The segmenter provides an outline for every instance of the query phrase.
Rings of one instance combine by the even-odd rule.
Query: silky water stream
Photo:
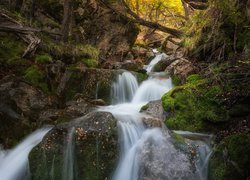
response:
[[[112,178],[114,180],[127,180],[150,179],[160,180],[187,179],[206,179],[207,175],[207,163],[212,151],[211,150],[210,142],[212,137],[210,135],[179,131],[175,131],[174,133],[184,137],[182,142],[176,142],[171,136],[169,131],[162,122],[162,128],[157,127],[153,128],[146,128],[142,120],[145,115],[139,112],[142,106],[153,100],[159,100],[161,96],[172,88],[171,78],[170,78],[164,73],[155,73],[151,72],[153,69],[155,64],[159,62],[166,54],[158,54],[145,69],[147,70],[149,77],[147,80],[138,85],[136,78],[131,72],[125,72],[119,76],[113,84],[112,89],[113,105],[101,108],[98,110],[111,112],[118,121],[120,150],[119,162]]]
[[[113,180],[129,180],[152,179],[157,180],[192,179],[202,180],[207,179],[207,163],[212,152],[210,143],[212,138],[210,135],[180,131],[173,132],[185,138],[180,142],[171,137],[173,133],[168,130],[163,123],[160,127],[147,128],[143,122],[144,114],[140,112],[141,107],[151,101],[160,100],[161,96],[172,88],[171,80],[166,73],[152,73],[154,65],[167,55],[164,54],[158,54],[145,69],[147,70],[149,77],[148,79],[139,84],[135,76],[129,72],[124,72],[118,76],[116,81],[112,85],[111,95],[112,97],[112,106],[101,107],[97,110],[111,112],[117,120],[119,135],[120,152],[119,161],[112,177]],[[35,131],[20,143],[17,147],[12,150],[6,151],[0,149],[0,180],[25,180],[30,179],[29,172],[28,156],[30,151],[42,140],[44,136],[52,127],[48,127]],[[69,129],[67,140],[65,143],[63,166],[63,179],[71,180],[75,179],[77,174],[75,166],[76,162],[75,155],[75,144],[74,140],[75,128]],[[52,167],[51,173],[54,174]]]

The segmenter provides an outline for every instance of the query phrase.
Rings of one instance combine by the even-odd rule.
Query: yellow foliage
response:
[[[177,27],[181,25],[182,20],[183,19],[179,17],[184,15],[184,11],[181,0],[126,0],[127,3],[130,8],[138,15],[144,19],[147,20],[160,23],[161,24],[174,27]]]

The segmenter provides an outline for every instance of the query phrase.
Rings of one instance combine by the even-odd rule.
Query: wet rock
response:
[[[157,127],[161,128],[162,126],[162,120],[158,119],[159,118],[149,117],[143,117],[142,120],[144,124],[147,128],[156,128]]]
[[[167,56],[160,61],[154,66],[153,71],[156,72],[161,72],[165,70],[168,66],[176,60],[176,57],[173,55],[169,55],[171,56]]]
[[[105,101],[101,99],[94,99],[96,100],[92,100],[91,103],[95,105],[102,106],[106,105]]]
[[[73,128],[74,138],[73,149],[75,149],[73,157],[75,157],[73,165],[76,179],[102,179],[109,178],[116,164],[118,157],[117,127],[115,118],[113,117],[111,113],[103,112],[93,112],[67,123],[56,126],[48,133],[40,144],[32,150],[29,157],[29,161],[32,179],[62,179],[64,156],[66,146],[69,141],[68,134]]]
[[[152,101],[150,102],[146,105],[142,107],[140,112],[143,112],[145,114],[155,118],[155,119],[159,119],[160,121],[164,121],[165,119],[165,115],[161,100],[155,100],[157,101]]]
[[[165,70],[166,71],[170,73],[171,75],[175,75],[179,77],[180,79],[184,79],[189,75],[195,73],[196,69],[194,65],[189,61],[187,59],[181,58],[179,59],[177,59],[168,66]]]
[[[143,65],[142,61],[141,61],[138,59],[134,60],[127,60],[121,63],[121,69],[124,69],[129,71],[133,71],[135,72],[139,71],[143,69]]]
[[[80,98],[79,99],[72,101],[70,101],[66,103],[66,107],[62,109],[49,109],[41,112],[37,121],[38,126],[41,126],[45,124],[57,124],[70,121],[71,120],[85,115],[94,109],[94,105],[97,105]]]
[[[48,100],[47,96],[43,94],[43,92],[27,83],[23,81],[19,78],[13,75],[4,77],[0,81],[0,124],[1,122],[0,131],[0,139],[2,139],[2,144],[7,147],[11,146],[16,143],[16,141],[20,140],[23,136],[31,130],[33,125],[38,117],[39,112],[48,107]]]
[[[113,71],[106,69],[95,69],[90,68],[90,69],[87,68],[83,71],[77,69],[73,70],[67,70],[64,74],[63,78],[62,78],[57,90],[57,93],[60,98],[61,96],[62,103],[60,104],[63,104],[68,101],[73,99],[76,94],[78,93],[82,93],[85,98],[94,99],[98,96],[98,98],[102,99],[107,102],[111,101],[110,100],[110,89],[112,81],[112,80],[118,72],[119,71]]]

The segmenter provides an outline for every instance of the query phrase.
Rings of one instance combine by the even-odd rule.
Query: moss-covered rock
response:
[[[36,66],[31,66],[25,70],[24,74],[24,78],[30,82],[35,86],[40,87],[44,92],[48,92],[48,86],[45,80],[45,77],[42,71]]]
[[[74,151],[73,151],[75,159],[73,164],[74,168],[73,176],[77,179],[96,180],[108,178],[111,176],[116,164],[118,157],[117,131],[116,122],[112,114],[104,112],[94,112],[66,124],[59,125],[47,134],[43,141],[36,147],[32,151],[29,157],[29,161],[32,179],[62,179],[64,158],[64,152],[69,141],[68,136],[73,127],[74,132],[73,141],[76,141],[73,145]]]
[[[218,95],[222,92],[221,87],[217,85],[211,85],[204,79],[197,75],[192,75],[187,78],[187,83],[181,86],[176,87],[167,93],[162,97],[162,101],[165,111],[169,112],[170,116],[166,121],[167,126],[172,129],[177,129],[193,131],[202,131],[207,130],[212,127],[214,123],[224,122],[228,120],[227,112],[225,108],[221,105],[219,101],[220,99]]]
[[[250,160],[250,136],[248,135],[231,135],[223,140],[216,148],[214,153],[211,158],[209,162],[209,179],[212,180],[222,180],[247,179],[248,176],[249,178]]]

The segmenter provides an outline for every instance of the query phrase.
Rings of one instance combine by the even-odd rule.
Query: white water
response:
[[[64,150],[64,162],[63,166],[62,179],[65,180],[73,180],[74,178],[75,171],[74,167],[75,161],[75,128],[71,128],[68,133],[68,136],[65,143],[66,144],[66,148]]]
[[[122,74],[118,76],[117,81],[115,81],[112,85],[111,93],[112,97],[112,103],[114,104],[128,102],[132,99],[138,87],[137,79],[130,73],[128,72],[123,72]]]
[[[153,59],[152,60],[149,64],[145,66],[145,68],[148,73],[153,71],[154,66],[160,61],[164,58],[168,56],[164,53],[160,53],[162,54],[157,54],[155,58]]]
[[[149,79],[145,81],[137,88],[130,86],[136,84],[135,82],[131,83],[127,82],[132,78],[133,82],[136,78],[130,73],[126,71],[126,76],[119,76],[118,80],[114,83],[118,93],[112,93],[113,96],[122,96],[120,97],[114,97],[117,101],[110,106],[100,108],[99,110],[111,112],[118,121],[120,149],[120,159],[112,180],[127,180],[150,179],[162,179],[166,180],[179,179],[206,179],[206,171],[207,160],[211,152],[211,148],[205,143],[198,141],[194,143],[198,148],[197,150],[201,157],[197,159],[195,166],[196,170],[194,173],[189,155],[179,150],[173,145],[173,141],[166,128],[155,128],[147,129],[144,125],[142,121],[143,114],[139,113],[141,107],[150,101],[160,99],[162,95],[171,89],[172,87],[171,79],[166,76],[167,75],[156,73],[150,73]],[[165,54],[161,54],[156,56],[152,61],[147,68],[147,72],[151,72],[153,68],[162,58]],[[129,98],[123,98],[127,96],[125,89],[133,89],[133,93],[129,92]],[[126,81],[121,79],[126,77]],[[194,142],[191,139],[190,142]]]
[[[31,150],[39,143],[40,143],[44,136],[51,128],[52,127],[47,127],[49,128],[44,128],[37,130],[31,134],[26,138],[16,147],[12,150],[10,150],[5,154],[0,156],[0,179],[3,180],[14,180],[25,179],[29,179],[29,175],[28,156]]]

